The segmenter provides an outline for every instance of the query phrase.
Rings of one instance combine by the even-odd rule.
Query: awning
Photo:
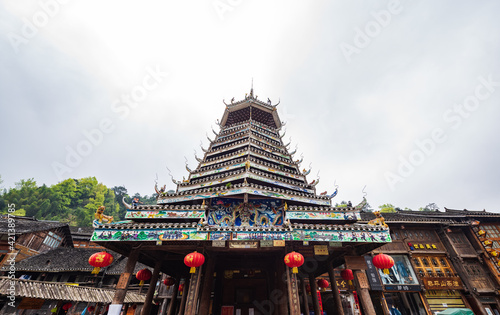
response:
[[[0,295],[9,295],[13,290],[15,297],[25,297],[49,300],[71,301],[75,302],[106,303],[111,303],[116,290],[110,289],[96,288],[75,286],[67,285],[63,283],[34,281],[30,280],[12,279],[0,277]],[[144,303],[145,299],[145,295],[131,292],[127,292],[124,303]]]

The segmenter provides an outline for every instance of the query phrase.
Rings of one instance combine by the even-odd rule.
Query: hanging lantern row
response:
[[[287,254],[284,259],[285,264],[289,267],[292,268],[292,273],[296,274],[297,272],[298,274],[298,267],[302,266],[304,262],[304,258],[302,254],[292,251],[292,252]]]
[[[139,285],[142,286],[144,285],[144,282],[150,280],[152,276],[152,272],[148,269],[142,269],[137,272],[136,277],[140,281]]]
[[[90,265],[94,267],[92,274],[97,274],[100,272],[100,268],[103,268],[108,266],[112,263],[114,259],[112,255],[106,252],[99,252],[90,256],[89,260],[88,261]]]
[[[389,269],[393,267],[394,265],[394,260],[391,256],[384,254],[379,254],[374,257],[373,258],[373,265],[378,268],[383,270],[384,274],[389,274]]]
[[[353,285],[352,280],[354,280],[354,278],[353,271],[350,269],[345,269],[341,271],[341,276],[343,280],[348,281],[349,286],[350,285]]]
[[[190,273],[194,273],[196,272],[196,268],[199,267],[204,264],[205,260],[205,258],[202,254],[195,251],[185,256],[184,261],[185,264],[189,267],[190,267]]]
[[[168,288],[173,285],[175,284],[175,279],[171,277],[167,277],[163,282],[166,287],[167,285],[167,289]]]
[[[318,287],[320,287],[322,291],[325,291],[328,286],[329,286],[329,282],[327,280],[323,279],[319,279],[317,282]]]

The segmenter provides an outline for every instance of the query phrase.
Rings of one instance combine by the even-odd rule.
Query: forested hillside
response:
[[[15,215],[32,216],[40,220],[52,220],[66,222],[74,226],[90,226],[97,208],[102,205],[106,206],[105,214],[114,216],[115,221],[124,219],[126,209],[122,203],[122,197],[125,196],[127,202],[131,203],[131,197],[139,197],[141,202],[145,204],[154,204],[156,201],[156,196],[141,196],[137,193],[130,197],[127,193],[127,189],[122,186],[117,186],[109,188],[101,183],[94,177],[89,177],[78,179],[68,179],[51,186],[42,185],[38,186],[34,179],[21,180],[12,188],[4,188],[0,190],[0,213],[7,213],[8,208],[8,204],[14,204],[16,210]]]

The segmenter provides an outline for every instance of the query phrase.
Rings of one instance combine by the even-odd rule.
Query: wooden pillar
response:
[[[338,315],[344,315],[344,311],[342,305],[342,303],[339,291],[337,286],[334,269],[330,262],[329,264],[328,262],[328,272],[330,280],[331,286],[332,291],[335,304],[335,313]]]
[[[127,304],[124,305],[123,310],[123,314],[127,314],[129,306],[128,302]]]
[[[309,281],[311,289],[312,302],[313,306],[314,314],[317,315],[321,315],[321,314],[318,297],[317,294],[317,285],[314,274],[310,273],[312,274],[309,274]]]
[[[291,272],[290,268],[287,267],[285,271],[287,276],[288,292],[288,299],[289,303],[290,315],[300,315],[300,301],[298,292],[297,275]]]
[[[162,304],[160,310],[159,315],[165,315],[167,310],[168,300],[167,298],[164,298],[162,302]]]
[[[188,294],[189,284],[190,286],[189,280],[190,279],[186,278],[183,286],[181,303],[179,309],[178,315],[184,315],[184,311],[186,302],[186,298]]]
[[[358,270],[354,271],[355,284],[363,309],[363,315],[376,315],[369,291],[369,286],[367,277],[364,271]]]
[[[197,315],[197,307],[198,303],[199,291],[201,284],[201,275],[203,266],[196,268],[195,273],[192,273],[190,281],[189,290],[187,291],[187,295],[185,304],[185,310],[184,315]]]
[[[124,301],[127,292],[131,277],[133,273],[139,254],[139,250],[132,250],[132,251],[127,259],[127,262],[123,272],[121,275],[117,284],[115,294],[112,301],[112,305],[122,305]],[[111,313],[108,315],[116,315]]]
[[[152,276],[151,278],[144,305],[141,312],[141,315],[149,315],[151,311],[152,302],[158,279],[160,271],[161,265],[161,261],[156,261]]]
[[[176,305],[177,301],[178,289],[180,282],[180,276],[176,281],[174,285],[174,286],[171,299],[168,308],[167,315],[173,315],[175,312]]]
[[[307,290],[305,280],[302,276],[300,279],[302,288],[303,310],[303,314],[309,315],[309,307],[307,294]]]
[[[275,263],[277,275],[276,279],[277,283],[276,290],[271,291],[271,295],[276,297],[270,301],[276,305],[278,310],[277,314],[282,315],[288,315],[288,299],[286,279],[285,268],[284,262],[282,258],[280,258],[284,256],[284,251],[282,254],[281,251],[279,256],[275,259]],[[272,295],[274,291],[276,294]]]
[[[209,256],[205,273],[203,279],[203,283],[200,301],[199,315],[208,315],[210,310],[210,302],[211,294],[213,287],[214,272],[215,270],[216,256]]]

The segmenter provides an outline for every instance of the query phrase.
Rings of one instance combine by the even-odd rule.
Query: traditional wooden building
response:
[[[50,251],[55,248],[62,247],[72,247],[73,243],[70,230],[68,224],[54,221],[41,221],[31,217],[3,216],[0,220],[0,266],[9,265],[20,261],[26,258]]]
[[[401,211],[384,214],[385,221],[391,229],[392,242],[374,250],[372,255],[382,252],[389,254],[394,258],[395,264],[388,274],[377,272],[371,277],[368,269],[369,280],[379,277],[373,281],[371,289],[373,302],[376,308],[388,315],[392,307],[397,307],[402,314],[430,314],[450,308],[471,308],[475,314],[488,315],[500,315],[498,271],[500,269],[495,248],[500,248],[498,244],[489,244],[486,231],[500,224],[500,214],[481,211],[452,210],[446,208],[444,212]],[[362,213],[363,222],[376,217],[371,213]],[[495,233],[490,231],[489,238],[495,239]]]
[[[318,194],[316,188],[319,178],[310,181],[306,178],[310,171],[301,167],[302,159],[294,159],[295,151],[289,151],[289,145],[283,141],[284,134],[275,104],[258,100],[252,90],[243,100],[227,104],[214,139],[210,139],[210,144],[194,170],[185,165],[188,175],[181,181],[173,180],[177,190],[171,192],[155,187],[159,195],[156,206],[130,205],[125,217],[131,221],[118,224],[98,224],[92,237],[93,241],[128,257],[128,262],[117,286],[118,291],[109,314],[118,314],[135,263],[139,261],[154,268],[148,298],[152,298],[159,271],[170,275],[179,281],[185,278],[184,297],[179,305],[170,302],[166,314],[291,314],[310,313],[306,301],[306,281],[310,286],[312,292],[316,292],[316,277],[328,271],[335,280],[333,268],[345,263],[346,259],[352,263],[357,291],[366,314],[375,314],[368,291],[368,286],[365,274],[356,268],[356,260],[366,253],[390,241],[391,237],[387,228],[381,225],[359,224],[360,211],[366,200],[359,205],[337,208],[332,206],[332,199],[338,191]],[[298,278],[284,263],[285,255],[293,251],[301,253],[306,261],[299,269]],[[195,251],[204,254],[205,263],[191,275],[184,262],[185,255]],[[318,298],[312,295],[312,309],[317,314],[321,313]],[[335,306],[338,314],[342,314],[341,300],[335,288]],[[142,314],[150,314],[147,301]]]

